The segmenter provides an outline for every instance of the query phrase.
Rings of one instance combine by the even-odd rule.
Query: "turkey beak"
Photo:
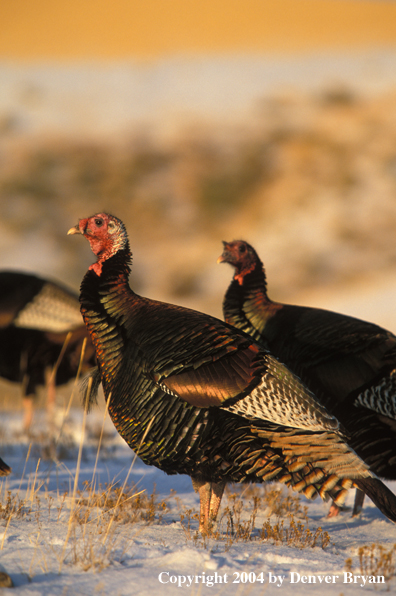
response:
[[[219,256],[217,260],[217,264],[219,264],[225,262],[227,258],[227,250],[228,246],[227,242],[223,241],[224,250],[221,256]]]
[[[76,234],[82,234],[81,230],[80,232],[79,224],[77,224],[77,225],[73,227],[68,230],[67,235]]]

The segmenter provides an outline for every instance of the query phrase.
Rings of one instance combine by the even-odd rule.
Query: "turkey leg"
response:
[[[216,483],[212,482],[206,482],[196,478],[192,478],[193,489],[199,494],[200,504],[199,531],[203,534],[209,534],[211,529],[212,524],[216,519],[220,505],[226,482],[220,482]]]

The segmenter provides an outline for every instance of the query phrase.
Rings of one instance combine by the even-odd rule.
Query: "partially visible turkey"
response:
[[[221,321],[202,313],[142,297],[134,293],[128,282],[131,258],[128,237],[123,223],[114,216],[100,213],[80,221],[68,234],[84,234],[98,260],[90,266],[82,282],[80,300],[83,317],[95,346],[101,380],[110,415],[119,433],[146,464],[154,465],[169,474],[188,474],[200,496],[200,531],[208,532],[217,514],[225,484],[229,482],[258,482],[278,480],[311,497],[319,494],[324,498],[330,496],[342,504],[348,487],[354,482],[365,491],[392,521],[396,521],[396,498],[347,444],[337,419],[329,414],[300,380],[266,350],[259,347],[248,335]]]
[[[0,476],[5,476],[9,475],[12,470],[11,469],[0,457]]]
[[[55,396],[55,386],[64,384],[76,376],[79,365],[83,341],[87,341],[81,369],[85,372],[95,365],[94,350],[81,316],[78,295],[55,283],[27,273],[14,271],[0,271],[0,376],[14,382],[22,383],[25,409],[24,422],[25,431],[30,429],[33,411],[33,400],[40,385],[48,384],[48,407],[53,407]]]
[[[257,341],[268,347],[271,352],[295,372],[331,413],[337,417],[350,435],[349,443],[374,472],[383,478],[396,480],[396,336],[376,325],[337,313],[320,309],[277,303],[268,298],[265,270],[261,261],[253,247],[243,240],[224,243],[224,251],[217,261],[228,263],[234,267],[235,273],[224,298],[223,307],[225,320],[246,332]],[[357,495],[353,515],[361,510],[364,495]],[[330,510],[330,515],[338,513],[336,506]]]

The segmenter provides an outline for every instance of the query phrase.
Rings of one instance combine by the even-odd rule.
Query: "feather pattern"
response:
[[[84,339],[87,343],[83,363],[84,372],[95,365],[94,351],[81,316],[78,295],[60,285],[31,274],[14,271],[0,271],[0,345],[4,347],[0,352],[0,376],[14,382],[24,382],[24,395],[35,395],[38,385],[45,385],[45,371],[57,365],[56,384],[61,385],[75,377],[79,366],[82,347]]]
[[[225,295],[223,306],[225,320],[247,333],[293,370],[320,400],[325,407],[338,418],[348,433],[350,444],[375,472],[389,479],[396,479],[396,369],[396,336],[378,326],[355,318],[320,309],[283,304],[271,301],[267,294],[267,283],[263,265],[254,249],[244,241],[236,241],[224,244],[224,250],[218,262],[227,262],[235,268],[235,275]]]
[[[299,490],[315,495],[343,499],[345,494],[344,479],[369,478],[374,475],[349,446],[337,421],[317,400],[301,381],[265,349],[234,327],[202,313],[142,297],[133,292],[129,285],[131,255],[123,224],[116,218],[107,214],[98,214],[80,221],[69,233],[81,233],[87,238],[99,260],[88,269],[81,286],[81,311],[95,347],[101,379],[110,415],[118,432],[145,463],[157,466],[169,474],[182,473],[190,475],[201,500],[200,529],[205,531],[215,517],[226,482],[256,482],[280,480]],[[297,436],[304,447],[297,456],[289,446],[289,438]],[[335,463],[331,463],[333,443],[335,447]],[[337,480],[328,482],[328,489],[322,486],[335,475]],[[327,437],[327,458],[323,435]],[[298,459],[301,467],[293,468]],[[388,516],[394,516],[389,507]]]

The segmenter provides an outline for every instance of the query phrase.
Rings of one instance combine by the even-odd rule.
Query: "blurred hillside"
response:
[[[66,231],[80,218],[106,209],[126,221],[134,255],[133,287],[145,295],[186,305],[220,316],[222,296],[231,278],[231,268],[215,265],[225,239],[244,238],[255,246],[267,266],[270,294],[276,299],[325,306],[370,319],[396,330],[396,313],[393,306],[396,287],[396,3],[372,0],[248,0],[247,4],[227,1],[150,0],[145,4],[116,0],[111,9],[104,0],[83,3],[39,1],[28,6],[19,0],[0,5],[4,33],[0,40],[0,267],[26,269],[61,280],[77,288],[92,258],[88,245],[79,238],[66,236]]]
[[[215,265],[222,239],[245,238],[257,248],[267,265],[271,292],[274,297],[295,300],[308,290],[338,288],[377,277],[394,278],[396,266],[396,91],[370,98],[357,95],[351,90],[336,88],[321,92],[263,99],[253,127],[200,127],[159,143],[155,134],[125,135],[120,139],[47,138],[24,143],[5,126],[3,130],[3,151],[0,166],[0,199],[2,214],[0,226],[1,267],[22,267],[50,274],[77,286],[92,259],[87,243],[66,236],[66,231],[77,219],[101,210],[109,210],[123,219],[127,224],[136,261],[133,274],[135,288],[149,295],[191,305],[220,315],[221,297],[231,275],[231,270]]]

